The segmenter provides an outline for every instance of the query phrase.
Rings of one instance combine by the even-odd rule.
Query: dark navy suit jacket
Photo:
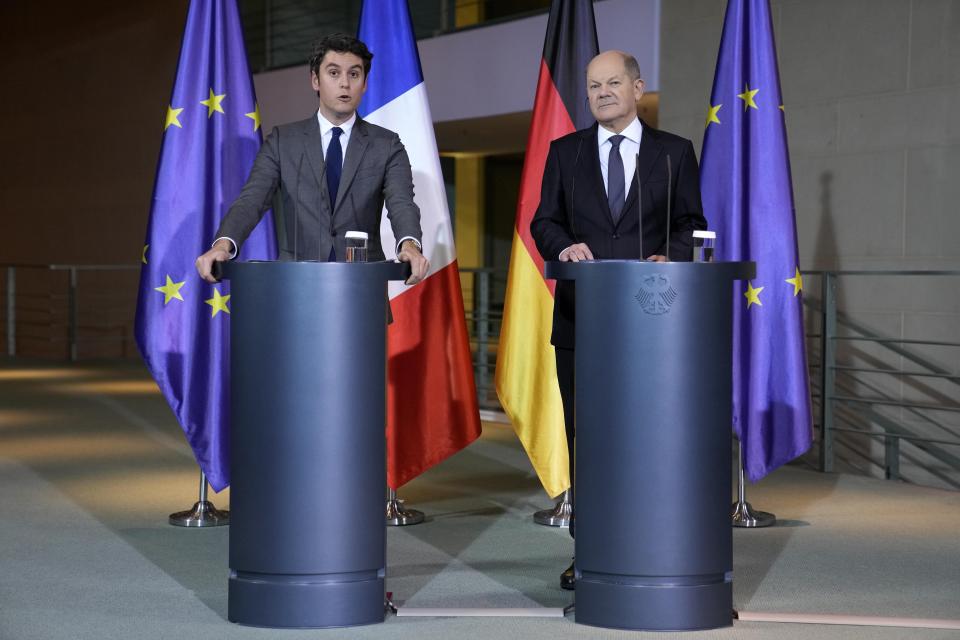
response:
[[[666,252],[667,199],[671,197],[670,256],[671,261],[688,261],[692,259],[692,231],[708,227],[702,209],[697,161],[692,143],[688,140],[643,124],[637,165],[642,191],[638,186],[636,175],[632,179],[621,218],[615,223],[610,212],[599,160],[597,124],[562,137],[551,143],[544,171],[540,203],[531,223],[531,233],[545,262],[557,260],[561,251],[574,244],[586,243],[596,259],[636,259]],[[565,348],[574,348],[574,282],[558,281],[556,291],[551,344]],[[642,205],[643,247],[641,252],[638,202]],[[668,195],[667,155],[671,161],[672,185]]]

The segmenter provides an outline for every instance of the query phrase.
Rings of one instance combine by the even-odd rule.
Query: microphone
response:
[[[637,183],[638,191],[637,203],[638,211],[639,245],[640,243],[640,261],[644,261],[645,259],[643,247],[643,230],[642,207],[642,190],[643,192],[639,168],[639,153],[636,154],[635,171],[635,178]]]
[[[573,167],[573,174],[571,182],[571,192],[569,208],[570,214],[570,225],[575,243],[579,242],[575,226],[575,220],[574,201],[576,182],[576,174],[583,143],[583,139],[582,135],[579,139]]]
[[[299,262],[298,245],[299,213],[300,191],[302,182],[301,178],[303,158],[306,152],[303,152],[300,157],[298,164],[297,179],[297,191],[293,214],[294,220],[294,262]]]
[[[327,191],[329,201],[329,191],[327,190],[326,179],[327,165],[326,158],[323,156],[323,167],[319,179],[320,188]],[[319,225],[318,228],[317,255],[317,262],[324,261],[321,255],[320,246],[322,239],[320,235]],[[333,235],[333,209],[336,202],[330,202],[330,214],[331,236]],[[322,192],[320,200],[322,204]]]
[[[294,262],[299,261],[298,242],[299,218],[300,191],[302,183],[301,179],[303,158],[306,152],[302,153],[298,163],[297,182],[297,191],[294,212]],[[319,180],[321,189],[325,188],[326,161],[324,161],[323,166]],[[320,240],[318,236],[318,256],[317,261],[320,261],[320,248],[319,246]],[[332,209],[331,211],[331,225],[332,223]]]
[[[667,206],[666,233],[666,244],[665,253],[666,261],[670,262],[670,246],[671,224],[672,186],[672,173],[671,156],[667,153],[666,160],[668,175]]]

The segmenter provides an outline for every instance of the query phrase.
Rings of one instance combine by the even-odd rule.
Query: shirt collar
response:
[[[326,135],[330,130],[336,126],[341,128],[345,135],[349,136],[357,118],[356,112],[354,112],[348,120],[339,125],[335,125],[329,122],[318,109],[317,114],[317,118],[319,123],[321,136]]]
[[[635,117],[631,123],[623,130],[619,134],[639,145],[642,135],[642,125],[638,117]],[[609,138],[617,134],[608,130],[602,126],[598,125],[598,146],[602,146]]]

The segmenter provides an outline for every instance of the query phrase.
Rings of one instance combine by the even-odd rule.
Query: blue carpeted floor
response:
[[[8,361],[0,366],[0,640],[203,638],[445,638],[843,638],[958,638],[956,631],[737,622],[732,628],[693,634],[618,632],[575,625],[574,618],[388,618],[384,625],[342,630],[283,631],[240,627],[226,621],[227,529],[187,530],[166,525],[167,513],[189,507],[196,495],[197,471],[177,425],[139,363],[72,366]],[[779,470],[748,491],[753,505],[778,514],[781,524],[768,530],[735,530],[735,606],[742,610],[949,618],[960,618],[960,494],[847,475],[821,474],[796,465]],[[403,607],[563,607],[573,599],[556,584],[573,551],[567,531],[534,525],[531,513],[549,505],[510,427],[486,423],[483,439],[401,489],[407,504],[428,513],[427,524],[388,531],[388,589]],[[219,507],[229,507],[229,491],[212,497]]]

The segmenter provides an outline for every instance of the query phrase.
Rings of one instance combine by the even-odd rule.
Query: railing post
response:
[[[7,270],[6,305],[7,331],[6,330],[7,346],[7,355],[13,358],[16,354],[16,313],[15,309],[16,289],[16,278],[15,267],[9,266]]]
[[[263,59],[264,70],[271,70],[273,61],[272,50],[272,23],[273,13],[271,0],[265,0],[264,5],[264,61]]]
[[[490,294],[490,273],[486,271],[478,271],[477,275],[479,279],[478,306],[476,316],[478,320],[476,333],[477,341],[477,370],[478,390],[486,397],[489,380],[489,365],[488,358]]]
[[[449,30],[448,24],[450,20],[449,16],[451,15],[450,6],[452,4],[451,0],[440,0],[440,26],[435,35],[439,35]]]
[[[67,329],[68,357],[71,362],[76,362],[78,355],[77,343],[78,323],[77,282],[77,268],[72,265],[69,269],[68,302],[68,318]]]
[[[885,439],[885,477],[889,480],[899,480],[900,476],[899,469],[900,437],[887,436]]]
[[[836,275],[830,271],[823,274],[821,299],[822,305],[821,356],[821,416],[820,469],[824,472],[833,472],[833,400],[835,383],[836,345],[835,341],[837,320],[836,315]]]

